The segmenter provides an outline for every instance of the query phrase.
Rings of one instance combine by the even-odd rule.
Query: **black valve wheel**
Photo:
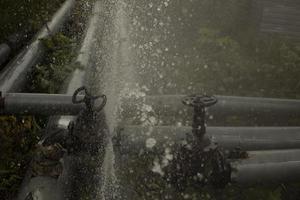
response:
[[[213,105],[217,103],[217,98],[215,96],[203,95],[188,95],[182,99],[182,103],[185,105],[192,107],[208,107]]]
[[[72,103],[76,104],[85,103],[86,101],[86,97],[89,96],[90,96],[90,95],[87,89],[85,88],[87,87],[82,86],[84,87],[81,87],[75,90],[75,91],[72,97]],[[84,98],[80,99],[78,99],[78,98],[79,93],[83,92],[84,92]]]
[[[90,94],[85,86],[79,87],[81,88],[76,89],[72,97],[72,102],[75,104],[85,103],[87,108],[90,110],[99,111],[101,111],[104,107],[106,105],[107,99],[106,95],[94,96],[93,96]],[[94,108],[94,101],[100,98],[101,98],[102,100],[102,101],[101,105],[96,108]],[[84,97],[82,99],[78,99],[78,97],[81,92],[83,92]]]

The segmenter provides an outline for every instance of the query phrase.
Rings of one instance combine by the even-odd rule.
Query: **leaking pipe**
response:
[[[295,149],[300,148],[300,127],[207,127],[207,136],[221,147],[225,149],[232,150],[239,146],[243,150],[259,150],[282,149]],[[115,136],[116,145],[118,145],[122,152],[140,151],[140,149],[146,148],[148,139],[155,141],[155,145],[157,148],[170,146],[171,147],[177,144],[180,144],[188,139],[187,133],[191,133],[192,129],[189,127],[179,127],[165,126],[153,127],[131,126],[123,126],[125,127],[120,127]]]
[[[104,18],[103,13],[104,13],[103,9],[104,9],[103,5],[101,5],[100,1],[96,1],[90,18],[88,23],[88,27],[86,32],[85,37],[81,46],[76,62],[77,63],[85,68],[88,67],[91,61],[91,57],[94,51],[95,44],[97,41],[97,36],[99,33],[99,23],[103,28],[104,22]]]
[[[247,97],[225,96],[216,96],[218,100],[217,104],[207,109],[208,111],[209,119],[208,123],[215,125],[226,126],[230,125],[231,121],[237,118],[239,122],[246,126],[252,125],[271,126],[280,126],[299,125],[300,113],[300,100],[265,98]],[[159,96],[147,96],[142,101],[147,105],[151,106],[158,117],[162,121],[170,119],[174,122],[191,120],[193,115],[193,109],[185,106],[181,102],[184,95],[161,95]],[[136,103],[125,103],[125,110]],[[130,118],[129,114],[124,112],[124,118]],[[128,113],[134,113],[136,112],[130,111]]]
[[[22,90],[27,77],[28,72],[32,71],[32,67],[38,63],[42,58],[46,50],[43,47],[41,39],[45,39],[56,33],[62,26],[66,20],[67,20],[71,10],[75,4],[75,0],[66,0],[62,7],[57,11],[50,22],[42,29],[40,31],[36,36],[32,43],[28,46],[10,63],[4,68],[0,75],[0,89],[3,93],[12,92],[16,92]]]
[[[91,66],[90,66],[93,53],[95,52],[95,43],[97,42],[97,38],[96,34],[100,31],[99,28],[104,26],[103,14],[104,12],[104,7],[100,1],[96,1],[93,8],[91,16],[89,20],[87,30],[79,52],[77,57],[75,61],[76,67],[78,64],[79,68],[75,69],[75,70],[66,83],[67,86],[61,90],[61,93],[66,93],[64,94],[72,95],[76,89],[86,84],[90,80],[86,80],[85,77],[89,75],[85,72],[90,70]],[[54,124],[56,124],[55,126],[63,128],[67,128],[68,124],[75,119],[75,116],[62,115],[57,117]],[[51,123],[53,124],[54,117]]]

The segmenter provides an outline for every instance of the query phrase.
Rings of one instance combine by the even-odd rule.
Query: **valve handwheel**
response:
[[[213,96],[203,95],[190,95],[183,98],[182,101],[183,104],[194,108],[193,125],[192,124],[193,131],[192,129],[193,134],[199,138],[201,141],[202,139],[206,132],[205,117],[205,107],[208,107],[213,105],[217,103],[217,98]]]
[[[182,101],[183,104],[192,107],[208,107],[213,105],[217,103],[217,98],[215,96],[203,95],[189,95],[185,97],[184,97]]]
[[[92,96],[84,85],[76,90],[75,91],[72,97],[72,102],[75,104],[85,103],[88,110],[92,111],[92,110],[97,112],[102,110],[106,104],[107,100],[106,95],[96,96]],[[101,98],[102,98],[102,102],[101,105],[96,108],[94,108],[94,101],[100,98]],[[79,99],[77,98],[80,92],[84,92],[84,97],[81,99]]]

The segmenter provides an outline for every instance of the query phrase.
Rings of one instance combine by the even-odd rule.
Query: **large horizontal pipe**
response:
[[[233,183],[244,184],[248,185],[276,183],[279,183],[295,181],[299,181],[300,177],[300,173],[296,173],[299,171],[300,155],[300,149],[290,149],[286,150],[280,150],[258,151],[248,151],[248,158],[236,160],[231,163],[232,170],[231,178]]]
[[[209,121],[207,122],[210,124],[226,126],[235,125],[251,126],[253,125],[270,126],[281,125],[279,126],[299,125],[300,113],[300,100],[265,98],[244,97],[226,96],[216,96],[218,100],[217,104],[208,108]],[[185,95],[162,95],[158,96],[146,96],[144,100],[142,100],[144,104],[151,106],[159,119],[163,121],[170,121],[166,124],[182,121],[192,121],[193,109],[182,104],[182,99]],[[134,103],[130,102],[128,103],[124,102],[124,118],[130,118],[135,112],[131,110],[136,102]]]
[[[284,149],[282,150],[272,150],[252,151],[248,151],[247,153],[248,157],[245,159],[240,159],[237,161],[236,162],[240,164],[255,164],[270,163],[285,162],[296,161],[300,161],[300,149]]]
[[[47,38],[58,31],[66,20],[71,10],[75,4],[75,0],[67,0],[63,5],[56,13],[50,22],[39,32],[35,38],[35,40],[18,55],[15,60],[14,60],[4,68],[0,75],[0,89],[3,93],[20,91],[24,87],[24,83],[27,77],[27,73],[31,71],[32,67],[40,61],[44,54],[44,48],[41,39]]]
[[[3,95],[2,102],[2,106],[0,106],[0,115],[13,115],[15,114],[22,115],[76,115],[85,108],[85,104],[72,104],[72,95],[50,94],[43,94],[21,93],[7,93]],[[81,96],[77,98],[84,98]]]
[[[243,150],[258,150],[281,149],[295,149],[300,148],[300,127],[207,127],[207,135],[215,142],[225,149],[231,150],[239,146]],[[179,144],[183,141],[187,139],[186,133],[191,133],[191,127],[174,127],[168,126],[150,127],[150,128],[139,126],[126,126],[119,129],[119,133],[115,137],[117,143],[124,152],[129,151],[129,152],[139,150],[146,147],[147,141],[151,140],[154,141],[157,147],[161,146],[164,147],[168,146],[171,147],[175,144]]]
[[[237,163],[234,165],[232,165],[231,182],[241,185],[255,185],[270,184],[274,184],[292,182],[299,182],[300,178],[300,161],[290,161],[288,162],[262,163],[258,164],[241,164]]]

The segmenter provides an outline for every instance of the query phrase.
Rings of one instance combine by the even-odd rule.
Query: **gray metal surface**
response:
[[[20,32],[18,32],[8,36],[2,44],[0,44],[0,66],[7,62],[11,55],[12,54],[16,52],[18,50],[25,45],[32,36],[32,34],[31,30],[23,30]]]
[[[11,50],[11,48],[5,43],[1,44],[0,45],[0,66],[4,63],[6,62],[9,57]]]
[[[215,96],[219,99],[217,104],[207,109],[209,117],[208,123],[210,124],[224,126],[236,125],[233,121],[237,121],[237,124],[247,126],[259,125],[262,126],[275,126],[300,125],[300,100],[265,98],[246,97],[224,96]],[[169,123],[191,121],[193,114],[193,109],[183,105],[181,101],[184,95],[159,95],[157,96],[146,96],[145,99],[142,99],[143,103],[152,107],[158,120],[169,121]],[[132,113],[136,115],[136,112],[129,109],[127,109],[140,102],[130,102],[128,103],[124,102],[124,110],[129,110],[128,114],[124,111],[123,116],[125,120],[131,117]]]
[[[85,71],[78,69],[76,69],[71,75],[69,80],[68,80],[66,84],[67,86],[65,89],[61,90],[61,93],[63,93],[67,95],[72,95],[76,89],[84,85],[85,77]],[[50,121],[55,124],[55,126],[63,128],[67,128],[70,122],[74,120],[75,120],[76,117],[75,116],[67,115],[60,115],[62,116],[57,116],[55,122],[53,122],[54,118],[52,118],[48,121],[51,123]]]
[[[85,37],[81,46],[76,62],[80,64],[81,66],[86,67],[90,64],[94,46],[97,41],[97,34],[99,34],[99,24],[104,24],[104,17],[102,16],[104,11],[104,7],[100,1],[96,1],[93,9],[91,17],[89,21],[88,27],[86,32]]]
[[[67,0],[63,5],[56,13],[52,19],[48,24],[49,30],[45,27],[39,32],[32,43],[27,47],[9,64],[4,68],[0,75],[0,89],[3,93],[10,92],[15,92],[19,91],[24,87],[24,83],[27,77],[27,73],[31,70],[33,66],[39,62],[44,54],[44,49],[42,43],[40,39],[48,38],[52,34],[56,33],[62,26],[67,19],[71,10],[75,4],[75,0]]]
[[[239,147],[245,150],[259,150],[282,149],[296,149],[300,148],[300,127],[283,127],[279,128],[273,127],[207,127],[207,135],[215,142],[219,144],[219,146],[230,150]],[[116,141],[119,141],[118,144],[123,151],[139,151],[146,146],[147,140],[151,139],[155,141],[156,146],[166,147],[181,143],[187,140],[186,133],[191,133],[191,127],[179,127],[165,126],[153,127],[131,126],[120,127],[118,135],[115,136]]]
[[[300,180],[300,161],[291,161],[287,162],[266,163],[254,164],[232,164],[233,169],[232,171],[231,178],[232,182],[241,185],[260,185],[274,183],[274,184],[292,182],[296,182]]]
[[[272,163],[283,162],[296,161],[300,161],[300,149],[285,149],[281,150],[270,150],[252,151],[248,151],[248,158],[244,159],[241,159],[237,161],[236,162],[240,164],[253,164]]]
[[[0,114],[9,115],[19,114],[22,115],[47,115],[45,116],[54,115],[76,115],[85,108],[85,104],[72,104],[72,95],[48,94],[42,94],[20,93],[5,93],[4,96],[4,107],[3,111],[0,107]],[[78,98],[83,98],[82,96]]]
[[[63,161],[63,172],[59,179],[53,180],[50,184],[46,185],[47,189],[42,190],[39,200],[58,199],[80,199],[70,197],[72,194],[78,192],[73,187],[80,187],[77,181],[74,186],[74,180],[78,174],[74,174],[78,165],[82,165],[84,162],[81,156],[75,156],[70,154],[64,156]],[[84,85],[85,85],[87,76],[86,71],[88,66],[84,66],[84,69],[75,69],[66,80],[60,92],[65,95],[57,95],[56,97],[60,98],[67,95],[69,97],[62,100],[68,103],[70,102],[70,98],[76,89]],[[58,113],[57,112],[58,116],[51,116],[48,122],[46,134],[42,138],[41,142],[47,138],[51,138],[54,129],[59,128],[66,129],[70,122],[76,120],[77,116],[62,115],[63,113]],[[39,186],[38,184],[32,184],[33,179],[30,178],[30,173],[25,179],[21,188],[18,198],[20,200],[24,200],[24,193],[38,190]],[[37,177],[43,181],[46,181],[50,178],[46,177]],[[96,124],[90,125],[91,126],[97,128],[98,125],[103,125],[97,121]],[[89,48],[89,44],[84,47],[89,51],[93,51],[95,49]],[[96,5],[100,7],[103,6],[98,3],[101,1],[97,1],[97,4],[94,5],[94,10],[98,10],[95,7]],[[75,110],[81,110],[82,108],[80,104],[79,107],[71,112],[76,112]],[[88,133],[88,131],[83,131],[82,134],[86,136]],[[81,58],[87,63],[89,63],[89,59]],[[83,172],[87,170],[85,167],[81,166]],[[90,52],[86,52],[85,55],[90,55]],[[58,191],[55,187],[59,184]],[[87,35],[91,35],[87,30]],[[53,103],[57,103],[53,98]],[[90,158],[90,154],[86,157]],[[89,30],[94,30],[88,27]],[[96,130],[100,132],[100,129]],[[95,12],[92,16],[94,17]],[[51,194],[49,194],[49,190]],[[79,64],[83,65],[82,63]]]
[[[75,62],[83,69],[77,69],[71,74],[70,78],[66,82],[67,87],[63,88],[60,92],[70,95],[72,95],[76,89],[86,84],[88,80],[85,80],[85,77],[89,75],[85,72],[89,70],[91,62],[91,57],[94,51],[96,40],[97,39],[96,35],[99,31],[99,27],[98,25],[104,23],[103,19],[101,19],[101,14],[102,16],[104,7],[100,1],[96,1],[94,6],[92,12],[91,16],[89,20],[87,30],[79,52]],[[71,121],[75,120],[74,116],[63,115],[56,118],[56,122],[54,122],[54,118],[51,120],[57,127],[66,128]]]
[[[23,200],[27,199],[40,200],[63,200],[66,198],[63,198],[63,193],[61,185],[60,186],[55,178],[45,177],[37,177],[30,179],[30,180],[25,186],[24,184],[22,191],[19,193],[18,200]]]

